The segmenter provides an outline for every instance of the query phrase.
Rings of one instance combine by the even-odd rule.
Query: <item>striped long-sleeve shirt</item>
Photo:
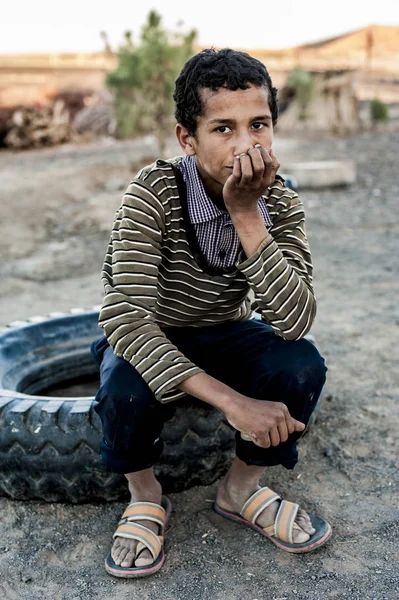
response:
[[[177,387],[181,382],[202,370],[185,357],[168,339],[163,331],[164,327],[187,326],[197,327],[252,318],[248,293],[251,288],[260,311],[277,335],[290,340],[300,339],[309,331],[317,310],[312,285],[312,262],[305,231],[305,220],[303,207],[296,193],[286,187],[278,176],[267,193],[267,205],[272,224],[270,234],[260,245],[257,251],[248,258],[241,252],[234,267],[228,270],[209,267],[199,249],[188,213],[184,182],[178,167],[182,157],[167,161],[158,160],[154,165],[144,168],[129,185],[116,215],[102,271],[105,296],[98,323],[104,328],[106,336],[116,355],[130,362],[137,370],[160,402],[167,402],[185,395]]]

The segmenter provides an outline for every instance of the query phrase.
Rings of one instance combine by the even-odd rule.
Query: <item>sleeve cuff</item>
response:
[[[183,397],[186,395],[183,391],[177,389],[178,385],[187,379],[199,373],[203,373],[204,371],[196,366],[192,368],[181,373],[170,379],[165,383],[152,390],[157,400],[162,403],[165,403],[173,401]],[[149,385],[150,389],[153,386]]]
[[[264,249],[274,242],[273,238],[271,236],[267,236],[261,243],[258,247],[254,254],[247,259],[244,250],[241,250],[236,261],[235,265],[238,269],[242,271],[252,266],[255,266],[259,260]]]

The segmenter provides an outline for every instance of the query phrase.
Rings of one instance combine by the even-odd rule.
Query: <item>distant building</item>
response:
[[[310,71],[321,72],[336,70],[354,70],[354,82],[359,100],[373,98],[378,90],[378,98],[385,102],[399,102],[399,27],[373,25],[368,27],[331,38],[300,46],[281,50],[249,50],[251,54],[266,64],[271,73],[274,83],[279,87],[284,86],[288,73],[294,68],[299,67]],[[0,107],[46,103],[60,91],[82,91],[90,93],[103,88],[106,73],[115,69],[118,62],[117,56],[109,52],[86,54],[80,53],[0,55]]]
[[[45,104],[60,91],[66,91],[77,90],[89,93],[104,87],[105,74],[116,68],[118,60],[115,55],[108,53],[78,54],[67,53],[63,54],[40,54],[0,55],[0,107],[6,107],[19,105]]]

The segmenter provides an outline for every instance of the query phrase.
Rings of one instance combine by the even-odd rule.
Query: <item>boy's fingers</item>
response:
[[[239,159],[241,168],[241,183],[246,184],[252,181],[253,177],[253,172],[251,160],[248,154],[244,153],[239,155]]]
[[[285,420],[285,421],[287,428],[288,434],[292,434],[295,430],[294,419],[289,415],[288,415]]]
[[[266,433],[262,440],[254,442],[257,445],[264,448],[268,448],[271,446],[271,442],[270,437],[268,433]]]
[[[239,182],[241,178],[241,165],[239,156],[234,157],[233,170],[232,174],[238,183]]]
[[[265,164],[264,177],[266,187],[267,186],[274,182],[276,173],[280,165],[277,160],[272,150],[267,151],[263,146],[258,146]]]
[[[285,421],[284,421],[278,425],[278,428],[280,437],[280,441],[283,442],[287,441],[288,437],[288,429]]]
[[[256,145],[255,147],[258,148],[265,166],[265,169],[270,168],[272,164],[272,159],[269,153],[265,147],[260,145]]]
[[[271,444],[273,446],[277,446],[280,442],[280,436],[277,427],[274,427],[269,433]]]
[[[265,166],[262,155],[260,151],[261,146],[255,146],[248,151],[248,155],[249,155],[251,160],[254,174],[257,177],[262,178],[264,172]]]
[[[274,153],[272,149],[271,148],[269,153],[272,160],[272,171],[274,176],[274,178],[280,166],[280,164],[276,157],[275,157]]]
[[[300,432],[304,430],[306,426],[305,424],[301,422],[294,419],[294,423],[295,431]]]

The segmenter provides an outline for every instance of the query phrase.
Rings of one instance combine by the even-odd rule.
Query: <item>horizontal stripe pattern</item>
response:
[[[205,273],[195,261],[188,241],[182,209],[172,165],[165,161],[158,161],[155,165],[143,169],[129,185],[115,218],[102,270],[105,295],[99,318],[99,325],[104,328],[106,336],[116,355],[130,362],[142,376],[159,401],[169,402],[185,395],[176,388],[184,380],[202,370],[186,358],[166,337],[163,331],[164,327],[187,326],[198,327],[251,318],[251,312],[248,291],[252,287],[258,305],[263,315],[277,334],[287,339],[299,339],[310,329],[315,313],[315,302],[312,286],[312,263],[305,232],[303,208],[296,194],[284,186],[280,179],[270,188],[267,204],[272,223],[269,236],[251,258],[240,255],[234,270],[216,275]]]
[[[286,189],[280,181],[276,181],[272,189],[273,193],[269,198],[269,213],[273,221],[273,226],[270,230],[271,236],[264,240],[255,254],[248,259],[241,253],[237,264],[238,268],[246,277],[255,295],[256,302],[263,317],[271,326],[276,334],[286,339],[295,340],[302,338],[310,329],[316,314],[316,301],[313,289],[313,269],[310,251],[305,229],[305,217],[302,204],[295,193]],[[272,203],[276,198],[281,198],[276,202]],[[277,196],[280,190],[281,196]]]

